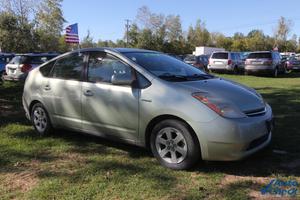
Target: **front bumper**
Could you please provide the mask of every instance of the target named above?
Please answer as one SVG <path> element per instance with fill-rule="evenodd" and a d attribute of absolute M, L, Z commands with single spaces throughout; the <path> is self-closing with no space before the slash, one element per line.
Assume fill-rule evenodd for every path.
<path fill-rule="evenodd" d="M 273 125 L 273 117 L 271 107 L 267 104 L 267 110 L 265 114 L 261 116 L 249 117 L 241 119 L 228 119 L 221 117 L 219 117 L 212 121 L 208 123 L 201 123 L 193 122 L 191 125 L 194 129 L 198 137 L 200 143 L 202 156 L 202 160 L 226 161 L 239 160 L 252 154 L 258 151 L 266 146 L 270 143 L 272 135 Z"/>

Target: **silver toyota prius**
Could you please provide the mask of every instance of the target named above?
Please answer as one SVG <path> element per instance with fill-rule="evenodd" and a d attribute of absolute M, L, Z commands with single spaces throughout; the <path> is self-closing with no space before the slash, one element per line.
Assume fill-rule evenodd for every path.
<path fill-rule="evenodd" d="M 37 133 L 41 135 L 49 134 L 58 128 L 75 130 L 99 136 L 123 141 L 151 149 L 154 155 L 162 165 L 174 169 L 186 169 L 191 167 L 200 160 L 228 161 L 241 159 L 261 149 L 270 143 L 273 128 L 272 109 L 255 90 L 237 83 L 210 75 L 175 58 L 159 52 L 139 49 L 121 48 L 91 48 L 67 53 L 53 59 L 30 72 L 25 83 L 23 97 L 23 104 L 28 119 L 30 119 Z"/>

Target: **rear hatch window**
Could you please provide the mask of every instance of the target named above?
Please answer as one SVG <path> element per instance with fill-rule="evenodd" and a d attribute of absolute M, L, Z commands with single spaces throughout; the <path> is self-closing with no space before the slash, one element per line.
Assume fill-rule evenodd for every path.
<path fill-rule="evenodd" d="M 248 55 L 248 59 L 272 59 L 272 57 L 271 53 L 251 53 Z"/>
<path fill-rule="evenodd" d="M 8 63 L 11 64 L 21 64 L 28 63 L 29 58 L 27 57 L 29 56 L 16 56 Z"/>
<path fill-rule="evenodd" d="M 184 61 L 189 62 L 195 62 L 196 60 L 196 56 L 189 55 L 191 56 L 187 56 L 184 60 Z"/>
<path fill-rule="evenodd" d="M 210 58 L 217 59 L 228 59 L 228 53 L 224 52 L 221 52 L 217 53 L 213 53 L 212 57 Z"/>

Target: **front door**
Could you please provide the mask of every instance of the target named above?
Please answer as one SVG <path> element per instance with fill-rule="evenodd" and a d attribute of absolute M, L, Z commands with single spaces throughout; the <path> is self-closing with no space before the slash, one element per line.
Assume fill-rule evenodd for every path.
<path fill-rule="evenodd" d="M 133 80 L 134 76 L 133 69 L 128 65 L 117 58 L 104 52 L 90 52 L 87 71 L 87 82 L 84 82 L 82 86 L 82 109 L 83 113 L 82 117 L 83 129 L 98 135 L 105 136 L 111 136 L 131 141 L 135 141 L 138 137 L 138 129 L 139 89 L 134 88 L 130 85 L 113 85 L 111 80 L 114 75 L 121 75 L 130 76 Z"/>

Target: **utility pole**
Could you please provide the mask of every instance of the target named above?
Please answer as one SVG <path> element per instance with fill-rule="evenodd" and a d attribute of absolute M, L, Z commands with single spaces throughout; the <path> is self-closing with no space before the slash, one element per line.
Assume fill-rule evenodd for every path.
<path fill-rule="evenodd" d="M 128 35 L 130 26 L 129 22 L 130 24 L 130 20 L 128 19 L 124 20 L 126 21 L 125 28 L 126 26 L 126 47 L 128 47 L 129 39 Z"/>

